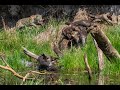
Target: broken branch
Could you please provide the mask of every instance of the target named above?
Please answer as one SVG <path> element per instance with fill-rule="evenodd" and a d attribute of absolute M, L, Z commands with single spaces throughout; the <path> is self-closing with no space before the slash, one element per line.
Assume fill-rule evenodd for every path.
<path fill-rule="evenodd" d="M 16 71 L 12 69 L 6 61 L 2 58 L 1 58 L 4 64 L 5 62 L 6 66 L 0 65 L 0 68 L 10 71 L 12 74 L 13 72 L 13 75 L 21 79 L 25 78 L 24 77 L 16 72 Z M 31 78 L 26 78 L 29 79 L 33 79 Z"/>
<path fill-rule="evenodd" d="M 97 50 L 98 58 L 98 63 L 99 71 L 103 71 L 102 70 L 104 67 L 104 59 L 102 50 L 98 47 L 96 40 L 94 38 L 94 43 Z"/>
<path fill-rule="evenodd" d="M 37 60 L 39 56 L 27 50 L 26 48 L 22 47 L 25 54 Z"/>
<path fill-rule="evenodd" d="M 94 43 L 97 50 L 98 58 L 98 65 L 99 69 L 98 80 L 98 85 L 104 85 L 104 76 L 102 71 L 104 67 L 104 59 L 102 50 L 98 47 L 96 40 L 94 38 Z"/>
<path fill-rule="evenodd" d="M 28 77 L 30 75 L 29 71 L 23 78 L 23 80 L 21 84 L 22 85 Z"/>
<path fill-rule="evenodd" d="M 7 70 L 13 73 L 14 75 L 15 76 L 21 79 L 23 79 L 23 76 L 22 76 L 15 72 L 12 68 L 8 66 L 4 66 L 0 65 L 0 68 Z"/>

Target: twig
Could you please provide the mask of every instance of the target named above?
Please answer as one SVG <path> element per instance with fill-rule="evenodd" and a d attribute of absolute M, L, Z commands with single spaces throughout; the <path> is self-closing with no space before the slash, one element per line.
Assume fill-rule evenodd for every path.
<path fill-rule="evenodd" d="M 49 72 L 50 73 L 46 72 L 42 73 L 37 71 L 29 71 L 32 73 L 43 75 L 46 74 L 53 74 Z"/>
<path fill-rule="evenodd" d="M 23 80 L 21 84 L 22 85 L 28 77 L 30 75 L 29 71 L 23 78 Z"/>
<path fill-rule="evenodd" d="M 4 63 L 8 66 L 9 66 L 3 57 L 2 56 L 0 57 Z"/>
<path fill-rule="evenodd" d="M 89 80 L 93 79 L 92 78 L 92 72 L 90 67 L 88 63 L 87 55 L 85 53 L 84 56 L 84 60 L 86 68 L 87 72 L 88 70 Z"/>

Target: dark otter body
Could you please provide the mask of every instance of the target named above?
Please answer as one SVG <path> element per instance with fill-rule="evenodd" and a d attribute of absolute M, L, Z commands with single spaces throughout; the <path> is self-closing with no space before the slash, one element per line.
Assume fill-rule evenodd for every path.
<path fill-rule="evenodd" d="M 58 68 L 57 68 L 55 64 L 57 63 L 57 58 L 51 57 L 52 56 L 47 56 L 44 54 L 43 54 L 39 56 L 37 61 L 39 62 L 39 70 L 43 70 L 52 71 L 57 71 Z"/>

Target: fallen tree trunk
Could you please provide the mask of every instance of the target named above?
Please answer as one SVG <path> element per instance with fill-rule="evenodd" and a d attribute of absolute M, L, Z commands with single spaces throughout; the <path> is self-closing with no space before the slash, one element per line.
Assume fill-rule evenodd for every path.
<path fill-rule="evenodd" d="M 113 47 L 110 41 L 103 31 L 101 29 L 98 24 L 91 32 L 92 37 L 96 40 L 97 43 L 99 48 L 101 49 L 108 59 L 109 61 L 113 61 L 117 59 L 120 59 L 120 55 L 117 50 Z"/>

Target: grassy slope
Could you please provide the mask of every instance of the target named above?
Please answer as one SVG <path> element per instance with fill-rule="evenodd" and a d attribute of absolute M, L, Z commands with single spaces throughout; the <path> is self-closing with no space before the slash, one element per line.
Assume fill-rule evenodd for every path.
<path fill-rule="evenodd" d="M 50 55 L 55 56 L 54 52 L 51 50 L 50 46 L 47 42 L 43 44 L 38 44 L 32 40 L 34 36 L 43 31 L 50 25 L 52 25 L 56 28 L 58 28 L 59 25 L 63 23 L 63 21 L 59 23 L 57 21 L 53 20 L 51 20 L 48 25 L 41 27 L 38 29 L 32 28 L 34 29 L 30 29 L 26 27 L 24 30 L 18 31 L 16 33 L 12 33 L 6 34 L 5 32 L 1 31 L 0 34 L 0 52 L 1 52 L 5 53 L 7 58 L 6 59 L 7 61 L 10 65 L 13 68 L 18 72 L 23 75 L 29 70 L 34 70 L 34 67 L 28 68 L 25 67 L 21 62 L 21 60 L 32 61 L 31 58 L 27 57 L 22 51 L 22 46 L 26 47 L 29 50 L 39 55 L 40 54 L 44 53 Z M 97 58 L 97 54 L 96 49 L 93 42 L 92 37 L 89 35 L 88 37 L 87 44 L 84 48 L 80 49 L 75 49 L 74 47 L 71 49 L 64 52 L 65 55 L 59 60 L 59 64 L 63 66 L 61 69 L 61 74 L 58 81 L 61 84 L 65 84 L 65 79 L 68 78 L 72 80 L 76 81 L 77 84 L 89 84 L 87 79 L 87 75 L 83 73 L 80 72 L 85 70 L 85 69 L 83 57 L 84 53 L 87 53 L 88 59 L 88 61 L 93 72 L 93 76 L 94 78 L 92 84 L 96 84 L 96 78 L 98 69 L 97 62 L 98 64 Z M 105 67 L 104 72 L 105 76 L 109 78 L 110 79 L 104 79 L 106 80 L 105 84 L 118 84 L 120 83 L 120 79 L 115 79 L 114 77 L 118 76 L 120 73 L 120 66 L 118 62 L 117 64 L 115 63 L 111 64 L 105 57 Z M 119 44 L 120 36 L 120 26 L 115 26 L 117 27 L 111 27 L 107 30 L 106 34 L 109 38 L 115 48 L 120 52 L 120 42 Z M 1 69 L 0 70 L 0 84 L 20 84 L 22 80 L 19 79 L 14 76 L 9 72 L 5 70 Z M 44 79 L 45 78 L 40 78 L 40 79 L 29 81 L 27 81 L 23 84 L 32 84 L 30 85 L 36 84 L 34 85 L 41 84 L 45 84 Z M 0 64 L 3 65 L 3 64 L 0 60 Z M 70 73 L 69 74 L 71 75 L 64 75 L 66 74 Z M 72 74 L 77 74 L 76 76 Z"/>

